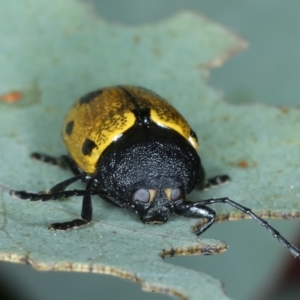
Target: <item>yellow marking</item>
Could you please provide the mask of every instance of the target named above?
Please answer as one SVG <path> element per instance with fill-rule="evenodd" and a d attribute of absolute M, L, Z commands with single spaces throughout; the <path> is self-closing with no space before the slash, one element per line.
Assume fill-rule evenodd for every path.
<path fill-rule="evenodd" d="M 199 147 L 199 145 L 197 141 L 196 138 L 195 138 L 191 136 L 189 136 L 188 140 L 197 151 Z"/>
<path fill-rule="evenodd" d="M 152 189 L 147 190 L 149 191 L 150 197 L 149 202 L 152 202 L 154 199 L 157 191 Z"/>
<path fill-rule="evenodd" d="M 139 87 L 129 86 L 124 86 L 135 98 L 140 108 L 150 108 L 150 116 L 153 122 L 159 126 L 169 128 L 174 130 L 184 137 L 185 139 L 189 141 L 192 146 L 198 151 L 198 144 L 195 138 L 191 137 L 191 129 L 188 123 L 179 112 L 166 101 L 166 100 L 155 93 L 147 89 Z"/>
<path fill-rule="evenodd" d="M 171 201 L 171 197 L 172 189 L 170 188 L 168 188 L 164 190 L 168 200 Z"/>

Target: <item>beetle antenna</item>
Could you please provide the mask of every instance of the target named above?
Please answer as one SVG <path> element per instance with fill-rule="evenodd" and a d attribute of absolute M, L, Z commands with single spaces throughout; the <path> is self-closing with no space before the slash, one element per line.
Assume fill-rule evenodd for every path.
<path fill-rule="evenodd" d="M 232 206 L 246 214 L 250 216 L 262 226 L 268 230 L 271 235 L 275 238 L 285 247 L 296 257 L 299 258 L 300 256 L 300 250 L 287 241 L 276 229 L 271 226 L 268 222 L 261 218 L 250 209 L 237 203 L 226 197 L 222 198 L 210 199 L 201 201 L 197 202 L 202 205 L 209 205 L 217 203 L 226 203 Z"/>

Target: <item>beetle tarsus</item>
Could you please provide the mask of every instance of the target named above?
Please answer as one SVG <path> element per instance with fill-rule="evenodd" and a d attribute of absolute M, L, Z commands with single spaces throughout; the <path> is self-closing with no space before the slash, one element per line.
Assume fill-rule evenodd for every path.
<path fill-rule="evenodd" d="M 74 229 L 76 229 L 86 225 L 89 223 L 87 220 L 79 219 L 74 219 L 74 220 L 67 222 L 59 223 L 55 223 L 51 224 L 48 228 L 50 230 L 60 231 L 64 231 Z"/>
<path fill-rule="evenodd" d="M 30 197 L 29 193 L 25 191 L 10 190 L 9 193 L 9 194 L 15 198 L 22 199 L 29 199 Z"/>
<path fill-rule="evenodd" d="M 230 176 L 225 174 L 226 175 L 218 175 L 214 177 L 207 179 L 202 186 L 202 187 L 199 188 L 202 190 L 206 190 L 212 188 L 219 187 L 221 185 L 226 184 L 231 180 Z"/>
<path fill-rule="evenodd" d="M 41 162 L 54 165 L 59 166 L 65 169 L 67 168 L 67 166 L 60 157 L 55 157 L 42 153 L 35 152 L 31 154 L 31 158 Z"/>
<path fill-rule="evenodd" d="M 97 194 L 97 192 L 93 193 L 93 191 L 81 190 L 77 190 L 63 191 L 55 193 L 32 193 L 24 191 L 22 191 L 10 190 L 10 195 L 20 199 L 33 201 L 37 201 L 42 200 L 40 201 L 58 200 L 64 198 L 68 198 L 74 196 L 83 196 L 87 194 Z"/>

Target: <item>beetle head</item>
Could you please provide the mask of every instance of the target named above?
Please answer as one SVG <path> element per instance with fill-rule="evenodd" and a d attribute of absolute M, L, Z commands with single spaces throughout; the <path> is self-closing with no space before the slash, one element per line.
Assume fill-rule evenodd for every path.
<path fill-rule="evenodd" d="M 185 197 L 185 193 L 184 189 L 181 184 L 177 179 L 171 178 L 156 177 L 149 180 L 140 182 L 136 184 L 130 195 L 129 201 L 133 210 L 140 215 L 141 221 L 145 223 L 165 223 L 168 219 L 171 213 L 173 213 L 175 206 L 184 201 Z"/>

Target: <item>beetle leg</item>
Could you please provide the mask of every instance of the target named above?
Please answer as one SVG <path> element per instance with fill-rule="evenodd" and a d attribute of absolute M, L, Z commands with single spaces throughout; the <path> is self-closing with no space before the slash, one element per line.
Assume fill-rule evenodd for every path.
<path fill-rule="evenodd" d="M 213 187 L 219 187 L 219 186 L 227 183 L 231 180 L 229 176 L 227 175 L 218 175 L 214 177 L 208 179 L 202 184 L 197 187 L 198 190 L 206 190 Z"/>
<path fill-rule="evenodd" d="M 57 184 L 50 189 L 45 193 L 50 194 L 51 194 L 63 191 L 70 185 L 75 182 L 79 180 L 82 180 L 82 176 L 80 175 L 73 177 L 66 180 Z"/>
<path fill-rule="evenodd" d="M 69 168 L 73 173 L 74 175 L 78 175 L 83 174 L 83 173 L 78 167 L 71 157 L 70 157 L 67 155 L 63 155 L 59 157 L 54 157 L 46 154 L 40 153 L 32 153 L 31 156 L 33 159 L 46 163 L 58 166 L 64 169 L 65 169 Z"/>
<path fill-rule="evenodd" d="M 205 218 L 209 220 L 195 232 L 196 236 L 201 234 L 209 228 L 214 222 L 216 213 L 211 209 L 203 205 L 202 206 L 202 202 L 196 202 L 196 203 L 188 201 L 186 201 L 176 206 L 175 207 L 175 213 L 182 216 L 192 218 Z"/>
<path fill-rule="evenodd" d="M 93 184 L 93 180 L 90 180 L 87 184 L 86 188 L 86 192 L 83 198 L 82 204 L 81 219 L 75 219 L 71 221 L 60 223 L 54 223 L 49 226 L 48 229 L 52 229 L 62 231 L 71 229 L 81 227 L 88 224 L 92 219 L 92 214 L 93 210 L 92 206 L 91 193 L 92 192 L 91 188 Z"/>
<path fill-rule="evenodd" d="M 59 223 L 54 223 L 49 226 L 48 229 L 51 229 L 60 231 L 69 230 L 75 228 L 81 227 L 88 224 L 92 219 L 92 214 L 93 210 L 92 207 L 91 194 L 85 194 L 83 198 L 82 204 L 81 219 L 75 219 L 71 221 Z"/>
<path fill-rule="evenodd" d="M 50 224 L 49 229 L 60 230 L 66 230 L 74 228 L 80 227 L 89 223 L 92 219 L 92 206 L 91 195 L 96 195 L 107 194 L 101 191 L 91 190 L 93 184 L 93 180 L 90 180 L 87 185 L 86 190 L 82 190 L 62 191 L 50 194 L 44 193 L 31 193 L 24 191 L 10 191 L 11 195 L 21 199 L 28 199 L 32 201 L 36 201 L 40 200 L 42 201 L 57 200 L 63 198 L 67 198 L 73 196 L 83 196 L 82 209 L 81 215 L 82 219 L 76 219 L 69 222 L 59 223 Z M 73 179 L 77 177 L 71 178 Z"/>
<path fill-rule="evenodd" d="M 261 218 L 250 209 L 237 203 L 226 197 L 222 198 L 210 199 L 197 202 L 197 204 L 206 205 L 210 205 L 216 203 L 225 203 L 230 205 L 250 216 L 262 226 L 268 230 L 271 235 L 275 238 L 285 247 L 296 257 L 300 257 L 300 250 L 288 242 L 275 228 L 271 226 L 268 222 Z"/>
<path fill-rule="evenodd" d="M 80 175 L 84 176 L 86 174 L 76 165 L 75 161 L 69 156 L 67 155 L 63 155 L 58 158 L 58 159 L 61 163 L 71 170 L 71 172 L 75 175 Z"/>
<path fill-rule="evenodd" d="M 62 168 L 67 168 L 67 166 L 63 160 L 62 161 L 61 157 L 54 157 L 43 153 L 39 153 L 35 152 L 31 154 L 31 158 L 35 159 L 35 160 L 50 164 L 59 166 Z"/>
<path fill-rule="evenodd" d="M 33 201 L 37 201 L 41 200 L 42 201 L 57 200 L 74 196 L 83 196 L 87 194 L 88 193 L 92 195 L 96 194 L 98 195 L 97 191 L 77 190 L 62 191 L 53 193 L 31 193 L 26 191 L 22 191 L 12 190 L 8 193 L 13 196 L 20 199 L 28 200 Z"/>

